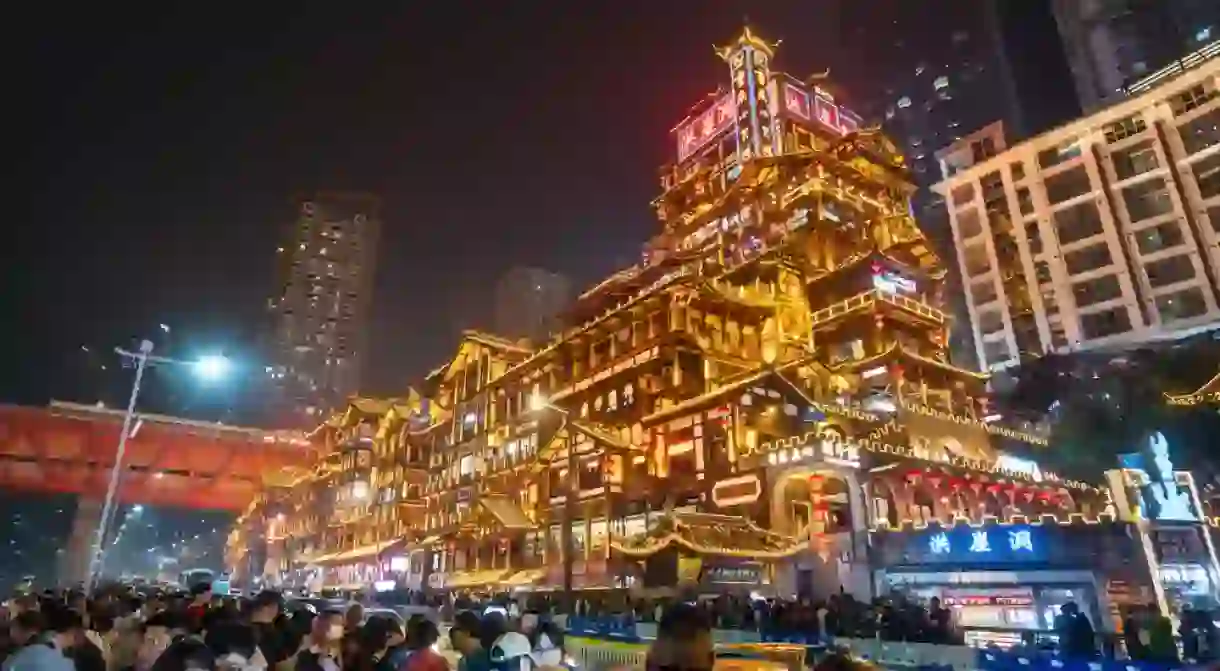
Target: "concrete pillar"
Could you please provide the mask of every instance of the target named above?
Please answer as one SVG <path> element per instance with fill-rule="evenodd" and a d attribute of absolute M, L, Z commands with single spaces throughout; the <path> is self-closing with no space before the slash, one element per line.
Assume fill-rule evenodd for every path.
<path fill-rule="evenodd" d="M 64 551 L 60 554 L 58 572 L 58 583 L 63 586 L 74 586 L 87 581 L 94 541 L 103 506 L 103 499 L 80 496 L 77 501 L 77 505 L 70 533 Z"/>

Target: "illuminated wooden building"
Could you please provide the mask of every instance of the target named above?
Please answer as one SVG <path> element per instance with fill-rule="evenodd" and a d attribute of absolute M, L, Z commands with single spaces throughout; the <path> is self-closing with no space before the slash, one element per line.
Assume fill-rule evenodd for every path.
<path fill-rule="evenodd" d="M 1001 452 L 1009 443 L 1035 449 L 1046 442 L 1026 429 L 1008 428 L 985 406 L 986 377 L 948 361 L 948 318 L 941 310 L 944 270 L 908 212 L 912 184 L 895 146 L 834 100 L 823 77 L 801 80 L 771 69 L 775 47 L 747 29 L 719 53 L 729 67 L 728 85 L 703 101 L 675 128 L 676 161 L 663 169 L 655 207 L 661 226 L 638 264 L 616 273 L 580 296 L 567 314 L 568 326 L 550 342 L 533 346 L 474 331 L 464 333 L 453 358 L 428 376 L 408 403 L 359 401 L 320 431 L 333 445 L 329 478 L 334 510 L 308 530 L 307 561 L 318 566 L 372 566 L 327 579 L 384 579 L 386 554 L 406 553 L 404 584 L 456 589 L 562 584 L 562 548 L 572 543 L 574 586 L 621 586 L 640 581 L 639 562 L 666 547 L 709 560 L 701 575 L 742 576 L 792 590 L 797 568 L 811 566 L 835 584 L 866 581 L 867 568 L 851 550 L 870 527 L 1022 515 L 1098 516 L 1107 506 L 1103 491 L 1063 482 Z M 742 562 L 795 556 L 783 570 L 742 567 Z"/>

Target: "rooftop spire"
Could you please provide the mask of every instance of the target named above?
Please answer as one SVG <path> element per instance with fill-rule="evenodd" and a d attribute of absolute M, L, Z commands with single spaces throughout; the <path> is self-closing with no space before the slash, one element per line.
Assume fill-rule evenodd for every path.
<path fill-rule="evenodd" d="M 774 57 L 774 50 L 780 45 L 781 41 L 770 42 L 757 34 L 751 28 L 747 17 L 744 21 L 742 33 L 731 43 L 722 47 L 716 47 L 716 53 L 723 59 L 727 61 L 732 53 L 743 47 L 749 46 L 765 54 L 769 58 Z"/>

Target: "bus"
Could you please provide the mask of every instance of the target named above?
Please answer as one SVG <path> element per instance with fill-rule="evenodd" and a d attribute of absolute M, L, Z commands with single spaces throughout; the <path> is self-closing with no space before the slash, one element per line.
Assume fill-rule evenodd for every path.
<path fill-rule="evenodd" d="M 184 570 L 179 577 L 179 583 L 189 590 L 198 584 L 203 583 L 210 584 L 214 595 L 227 596 L 230 592 L 230 582 L 227 574 L 218 574 L 210 569 L 200 568 Z"/>

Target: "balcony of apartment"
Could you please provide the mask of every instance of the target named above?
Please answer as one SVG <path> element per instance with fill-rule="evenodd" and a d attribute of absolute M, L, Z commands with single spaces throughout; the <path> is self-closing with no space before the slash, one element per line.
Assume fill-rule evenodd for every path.
<path fill-rule="evenodd" d="M 999 288 L 994 274 L 988 274 L 983 276 L 972 278 L 967 287 L 969 298 L 976 311 L 982 311 L 990 306 L 999 299 Z"/>
<path fill-rule="evenodd" d="M 1167 249 L 1140 259 L 1151 298 L 1161 325 L 1173 328 L 1186 328 L 1214 318 L 1217 313 L 1217 307 L 1208 288 L 1209 282 L 1199 255 L 1182 247 Z"/>
<path fill-rule="evenodd" d="M 1198 199 L 1195 208 L 1201 207 L 1204 211 L 1216 206 L 1220 206 L 1220 148 L 1205 156 L 1201 156 L 1189 163 L 1188 172 L 1183 172 L 1183 177 L 1188 180 L 1187 193 L 1197 194 Z"/>
<path fill-rule="evenodd" d="M 1084 168 L 1084 141 L 1079 138 L 1069 138 L 1038 152 L 1037 159 L 1038 168 L 1044 182 L 1055 178 L 1063 173 Z"/>
<path fill-rule="evenodd" d="M 980 237 L 959 249 L 959 254 L 965 277 L 967 282 L 972 282 L 990 274 L 996 269 L 989 252 L 985 238 Z"/>
<path fill-rule="evenodd" d="M 1170 98 L 1169 103 L 1177 133 L 1184 154 L 1182 158 L 1187 160 L 1203 152 L 1217 151 L 1215 147 L 1220 146 L 1220 94 L 1213 83 L 1209 81 L 1200 83 Z"/>

